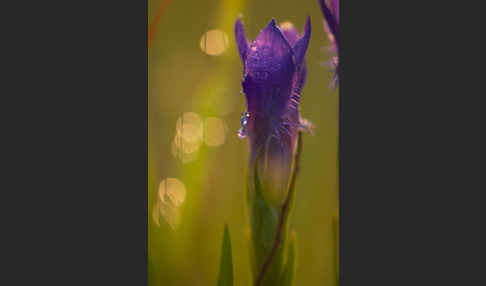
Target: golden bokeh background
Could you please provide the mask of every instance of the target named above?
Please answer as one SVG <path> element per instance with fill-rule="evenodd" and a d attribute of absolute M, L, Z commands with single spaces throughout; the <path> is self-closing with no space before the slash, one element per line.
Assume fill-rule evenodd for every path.
<path fill-rule="evenodd" d="M 193 0 L 186 1 L 168 0 L 149 0 L 149 27 L 153 27 L 149 53 L 149 129 L 148 226 L 148 265 L 149 285 L 216 285 L 224 223 L 228 224 L 232 243 L 235 286 L 250 286 L 250 269 L 246 238 L 248 225 L 243 198 L 248 152 L 247 142 L 238 138 L 241 113 L 245 111 L 245 96 L 241 92 L 242 64 L 237 51 L 233 31 L 234 21 L 241 13 L 248 37 L 251 41 L 274 17 L 278 23 L 292 22 L 301 32 L 307 15 L 311 15 L 312 33 L 307 55 L 307 82 L 302 92 L 301 114 L 315 125 L 314 135 L 305 134 L 300 173 L 297 184 L 295 206 L 291 219 L 291 226 L 297 233 L 297 270 L 294 285 L 337 285 L 338 159 L 338 92 L 328 88 L 332 75 L 322 64 L 331 58 L 326 48 L 330 43 L 322 24 L 322 15 L 316 0 L 295 1 Z"/>

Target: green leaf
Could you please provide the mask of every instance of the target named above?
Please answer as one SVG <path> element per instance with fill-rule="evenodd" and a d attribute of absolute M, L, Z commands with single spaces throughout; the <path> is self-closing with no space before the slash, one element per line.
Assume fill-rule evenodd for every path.
<path fill-rule="evenodd" d="M 293 285 L 293 279 L 295 271 L 296 265 L 295 260 L 296 254 L 296 239 L 295 232 L 292 232 L 292 234 L 289 242 L 287 262 L 286 262 L 282 275 L 282 283 L 279 283 L 283 286 L 289 286 Z"/>
<path fill-rule="evenodd" d="M 254 194 L 249 195 L 250 217 L 251 231 L 253 248 L 255 263 L 253 264 L 254 268 L 254 275 L 258 274 L 272 247 L 275 238 L 278 222 L 278 209 L 267 202 L 263 196 L 260 182 L 257 170 L 257 163 L 255 162 L 254 174 L 253 178 Z"/>
<path fill-rule="evenodd" d="M 220 263 L 220 268 L 218 282 L 217 286 L 233 286 L 233 272 L 232 255 L 232 251 L 230 237 L 228 227 L 225 223 L 222 245 L 222 249 Z"/>

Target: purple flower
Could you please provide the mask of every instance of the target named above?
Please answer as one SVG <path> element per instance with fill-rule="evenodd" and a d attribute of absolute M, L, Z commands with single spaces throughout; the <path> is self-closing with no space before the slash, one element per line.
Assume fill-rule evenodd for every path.
<path fill-rule="evenodd" d="M 326 4 L 325 0 L 319 0 L 320 6 L 325 18 L 324 25 L 329 37 L 331 44 L 331 51 L 337 54 L 331 60 L 331 66 L 333 67 L 334 71 L 333 85 L 336 86 L 338 82 L 339 78 L 338 73 L 339 55 L 339 0 L 330 0 L 330 7 Z"/>
<path fill-rule="evenodd" d="M 305 56 L 311 33 L 310 18 L 309 16 L 302 35 L 300 35 L 293 25 L 287 22 L 277 27 L 274 19 L 260 32 L 251 44 L 247 40 L 241 18 L 235 22 L 235 36 L 240 56 L 243 62 L 243 79 L 242 86 L 247 100 L 247 109 L 242 118 L 242 127 L 239 133 L 241 138 L 248 136 L 250 147 L 250 175 L 256 158 L 258 155 L 258 173 L 269 200 L 278 203 L 282 202 L 286 193 L 298 131 L 302 127 L 299 109 L 301 91 L 306 79 L 306 71 Z"/>

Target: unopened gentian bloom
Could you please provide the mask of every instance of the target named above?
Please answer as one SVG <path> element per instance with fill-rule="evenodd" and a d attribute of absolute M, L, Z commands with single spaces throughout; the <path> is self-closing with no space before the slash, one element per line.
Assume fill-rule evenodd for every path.
<path fill-rule="evenodd" d="M 339 0 L 329 0 L 330 5 L 329 6 L 326 4 L 326 0 L 319 0 L 320 6 L 325 19 L 324 26 L 326 30 L 330 40 L 331 44 L 331 51 L 335 53 L 335 56 L 332 58 L 330 63 L 334 70 L 333 85 L 336 86 L 339 80 L 339 71 L 338 67 L 339 63 Z"/>
<path fill-rule="evenodd" d="M 265 191 L 265 195 L 268 200 L 277 204 L 281 204 L 285 198 L 299 129 L 303 127 L 304 120 L 301 120 L 299 108 L 302 89 L 306 79 L 306 71 L 305 56 L 311 34 L 310 18 L 308 17 L 302 36 L 293 25 L 287 22 L 277 27 L 274 19 L 260 32 L 252 43 L 247 40 L 241 18 L 235 22 L 235 36 L 240 56 L 243 63 L 243 76 L 242 87 L 246 97 L 247 109 L 242 118 L 242 127 L 239 132 L 240 138 L 247 137 L 250 145 L 250 176 L 253 172 L 254 161 L 258 162 L 258 174 Z"/>

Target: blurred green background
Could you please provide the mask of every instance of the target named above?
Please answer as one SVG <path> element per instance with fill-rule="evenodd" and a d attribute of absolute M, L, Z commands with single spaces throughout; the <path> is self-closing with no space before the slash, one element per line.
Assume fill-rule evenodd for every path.
<path fill-rule="evenodd" d="M 307 15 L 311 15 L 312 33 L 307 55 L 307 82 L 302 92 L 301 114 L 315 125 L 314 135 L 305 134 L 300 173 L 297 184 L 295 206 L 291 219 L 291 227 L 297 232 L 297 268 L 294 285 L 337 285 L 337 275 L 338 155 L 338 92 L 328 88 L 332 75 L 322 64 L 331 57 L 325 48 L 330 44 L 322 24 L 322 16 L 317 0 L 292 1 L 224 0 L 179 1 L 175 0 L 149 0 L 148 20 L 152 35 L 149 50 L 149 121 L 148 234 L 148 273 L 149 285 L 216 285 L 224 224 L 228 224 L 232 243 L 235 285 L 250 285 L 250 271 L 246 235 L 248 227 L 244 196 L 248 151 L 247 142 L 238 138 L 241 112 L 245 111 L 245 99 L 241 91 L 242 66 L 235 43 L 233 25 L 238 15 L 242 13 L 247 35 L 251 42 L 273 17 L 279 23 L 290 20 L 301 32 Z"/>

